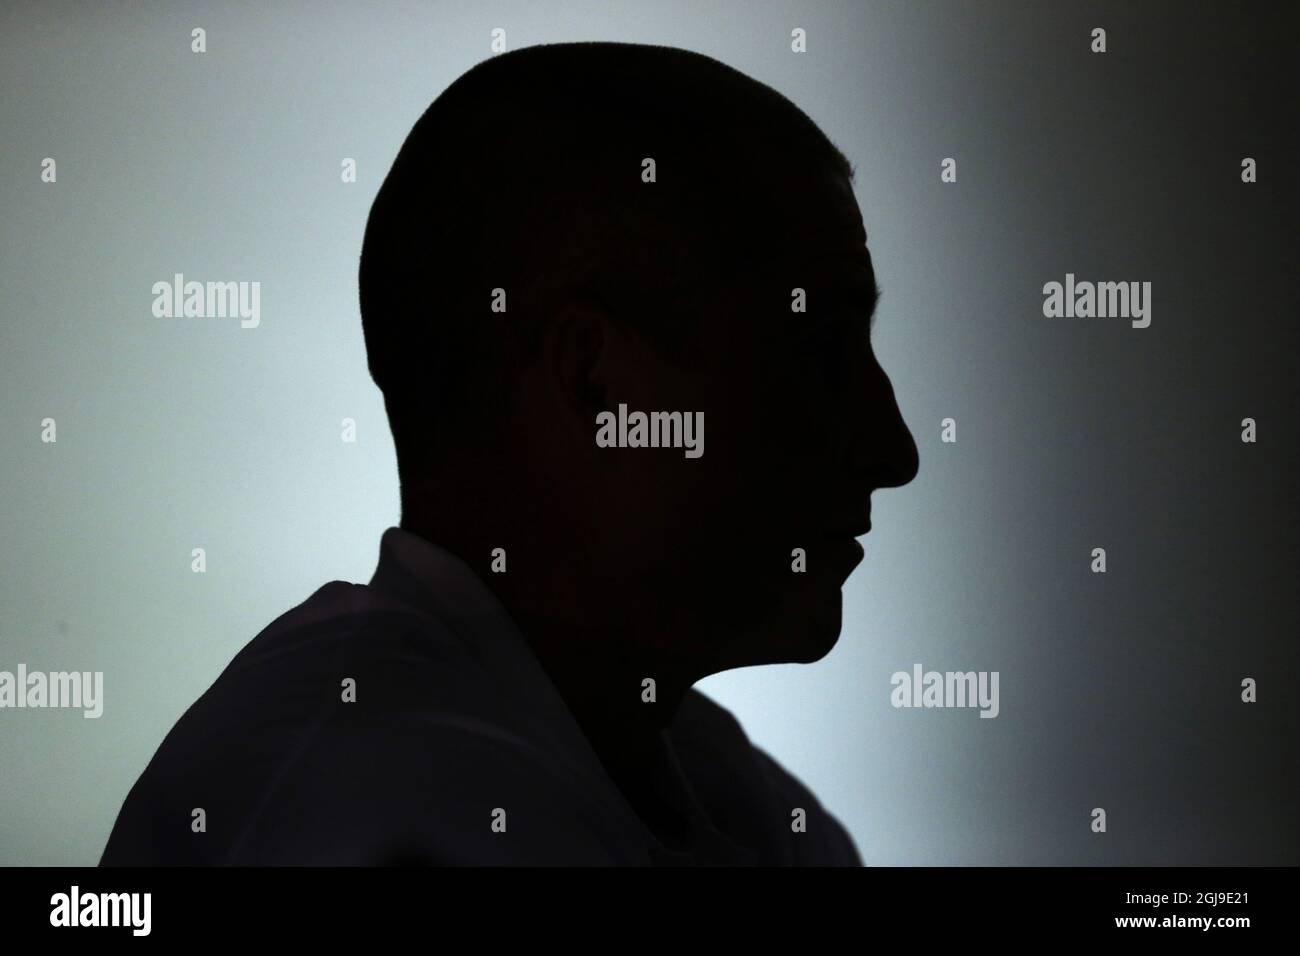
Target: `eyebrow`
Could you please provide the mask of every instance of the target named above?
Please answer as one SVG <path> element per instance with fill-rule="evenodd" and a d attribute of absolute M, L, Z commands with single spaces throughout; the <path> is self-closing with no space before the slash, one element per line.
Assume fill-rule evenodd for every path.
<path fill-rule="evenodd" d="M 884 291 L 874 279 L 867 281 L 864 276 L 839 284 L 830 291 L 831 308 L 821 313 L 822 320 L 837 323 L 859 323 L 865 314 L 868 320 L 867 325 L 868 335 L 874 330 L 878 315 L 877 308 Z M 817 324 L 821 324 L 814 309 L 814 315 L 809 317 Z"/>
<path fill-rule="evenodd" d="M 864 280 L 853 282 L 843 287 L 841 297 L 844 303 L 858 307 L 864 307 L 868 318 L 868 329 L 873 330 L 878 316 L 877 308 L 884 292 L 874 277 L 870 282 Z"/>

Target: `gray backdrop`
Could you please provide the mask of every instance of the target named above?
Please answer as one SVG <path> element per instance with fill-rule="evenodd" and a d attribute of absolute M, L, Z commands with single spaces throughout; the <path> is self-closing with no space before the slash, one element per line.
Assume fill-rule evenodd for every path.
<path fill-rule="evenodd" d="M 878 495 L 866 559 L 845 587 L 845 633 L 823 662 L 728 672 L 700 683 L 844 821 L 869 864 L 1297 863 L 1294 662 L 1296 608 L 1294 95 L 1280 96 L 1296 53 L 1280 4 L 684 3 L 266 4 L 8 3 L 0 14 L 2 244 L 0 248 L 0 668 L 104 671 L 105 713 L 96 721 L 69 710 L 0 710 L 0 864 L 96 863 L 122 798 L 174 721 L 256 631 L 330 579 L 368 580 L 382 530 L 398 519 L 395 462 L 380 396 L 367 377 L 356 297 L 356 267 L 367 208 L 408 128 L 446 84 L 489 53 L 490 30 L 504 27 L 509 48 L 579 38 L 672 44 L 713 55 L 792 97 L 850 157 L 883 293 L 875 341 L 921 451 L 916 482 Z M 261 326 L 242 330 L 237 319 L 155 319 L 151 286 L 174 275 L 262 282 Z M 890 674 L 912 668 L 999 671 L 1001 715 L 890 707 Z M 1125 319 L 1044 318 L 1042 285 L 1070 272 L 1080 279 L 1152 282 L 1152 326 L 1134 330 Z M 1107 573 L 1089 571 L 1092 548 L 1107 548 Z M 1258 160 L 1258 183 L 1241 182 L 1242 157 Z M 957 183 L 939 182 L 944 157 L 958 160 Z M 1242 678 L 1258 680 L 1258 703 L 1241 702 Z M 340 182 L 342 158 L 357 159 L 358 182 Z M 206 29 L 208 52 L 191 53 L 191 28 Z M 207 549 L 207 574 L 191 573 L 193 547 Z M 807 30 L 808 53 L 790 51 L 792 28 Z M 1258 421 L 1258 442 L 1240 441 L 1242 418 Z M 1107 833 L 1091 832 L 1092 808 L 1107 809 Z M 957 443 L 939 441 L 944 417 L 957 420 Z M 1089 51 L 1096 26 L 1107 29 L 1107 53 Z M 357 420 L 357 442 L 340 441 L 342 418 Z M 57 183 L 40 181 L 43 158 L 57 160 Z M 57 420 L 57 443 L 40 441 L 45 417 Z"/>

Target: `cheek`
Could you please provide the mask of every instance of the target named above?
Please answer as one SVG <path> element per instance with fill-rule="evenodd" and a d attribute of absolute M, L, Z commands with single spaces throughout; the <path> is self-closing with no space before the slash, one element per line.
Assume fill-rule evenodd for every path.
<path fill-rule="evenodd" d="M 807 486 L 820 471 L 820 434 L 828 413 L 825 387 L 813 377 L 805 376 L 789 361 L 774 366 L 753 386 L 745 402 L 732 404 L 725 420 L 725 433 L 717 435 L 715 444 L 723 446 L 733 472 L 741 476 L 732 489 L 735 505 L 761 523 L 779 528 L 794 520 L 797 511 L 796 502 L 806 496 Z"/>
<path fill-rule="evenodd" d="M 703 454 L 687 458 L 684 449 L 660 448 L 609 450 L 605 453 L 619 458 L 614 478 L 602 493 L 604 520 L 624 529 L 629 540 L 660 555 L 672 550 L 681 565 L 716 562 L 725 555 L 729 564 L 759 568 L 771 560 L 766 553 L 789 554 L 785 530 L 793 524 L 807 479 L 809 417 L 822 397 L 814 384 L 778 352 L 764 357 L 754 349 L 734 345 L 726 354 L 713 352 L 711 361 L 644 397 L 641 407 L 702 414 L 702 430 L 695 438 Z"/>

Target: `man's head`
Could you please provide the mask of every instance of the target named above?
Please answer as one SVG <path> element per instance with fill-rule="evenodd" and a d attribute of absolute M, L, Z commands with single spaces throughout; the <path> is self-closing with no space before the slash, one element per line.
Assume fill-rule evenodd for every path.
<path fill-rule="evenodd" d="M 867 530 L 871 490 L 906 483 L 916 472 L 916 450 L 867 338 L 878 289 L 845 158 L 801 111 L 773 90 L 708 57 L 680 50 L 627 44 L 583 43 L 528 48 L 496 57 L 467 72 L 435 101 L 409 135 L 372 208 L 360 265 L 361 308 L 371 372 L 383 392 L 397 446 L 404 522 L 486 572 L 491 547 L 506 549 L 508 571 L 485 576 L 519 618 L 572 627 L 576 640 L 616 641 L 622 653 L 704 673 L 755 662 L 817 660 L 840 633 L 840 586 L 860 555 L 851 538 Z M 703 413 L 703 455 L 690 459 L 681 447 L 599 447 L 597 417 L 622 405 L 630 411 Z"/>

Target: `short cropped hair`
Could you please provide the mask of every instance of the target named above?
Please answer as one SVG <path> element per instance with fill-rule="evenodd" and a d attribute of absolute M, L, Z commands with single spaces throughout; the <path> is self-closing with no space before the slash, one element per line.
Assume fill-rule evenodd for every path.
<path fill-rule="evenodd" d="M 853 167 L 809 118 L 783 95 L 710 57 L 666 46 L 595 42 L 535 46 L 501 54 L 470 69 L 437 97 L 411 130 L 370 209 L 359 268 L 360 307 L 370 372 L 385 398 L 403 479 L 455 446 L 456 438 L 501 407 L 509 386 L 504 344 L 512 337 L 527 350 L 551 307 L 566 294 L 588 296 L 668 350 L 699 320 L 689 307 L 698 288 L 727 281 L 746 265 L 745 243 L 763 232 L 770 173 L 777 162 L 818 163 L 851 180 Z M 505 292 L 505 313 L 492 311 L 494 289 Z M 654 160 L 654 182 L 646 182 L 646 160 Z"/>

